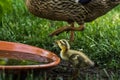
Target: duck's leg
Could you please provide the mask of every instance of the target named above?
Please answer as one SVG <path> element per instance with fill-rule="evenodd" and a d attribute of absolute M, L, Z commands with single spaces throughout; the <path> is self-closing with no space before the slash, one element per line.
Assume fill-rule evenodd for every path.
<path fill-rule="evenodd" d="M 63 32 L 66 31 L 80 31 L 84 30 L 84 25 L 80 25 L 80 27 L 74 27 L 74 24 L 72 22 L 71 26 L 60 27 L 60 28 L 50 34 L 49 36 L 53 36 L 58 35 Z M 71 32 L 71 38 L 72 40 L 74 36 L 72 36 L 73 34 L 73 32 Z"/>
<path fill-rule="evenodd" d="M 70 26 L 64 26 L 66 27 L 61 27 L 56 30 L 50 34 L 49 35 L 49 36 L 53 36 L 58 35 L 63 32 L 65 31 L 69 31 Z"/>
<path fill-rule="evenodd" d="M 70 34 L 70 41 L 73 42 L 74 40 L 74 31 L 71 31 Z M 72 23 L 71 26 L 72 27 L 74 28 L 74 23 Z"/>

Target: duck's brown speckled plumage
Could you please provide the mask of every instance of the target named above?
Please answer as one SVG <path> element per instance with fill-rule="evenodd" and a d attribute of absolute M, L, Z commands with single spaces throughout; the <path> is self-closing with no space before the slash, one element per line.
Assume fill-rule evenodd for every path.
<path fill-rule="evenodd" d="M 35 15 L 39 17 L 48 19 L 53 20 L 62 21 L 66 21 L 71 24 L 75 22 L 76 22 L 80 25 L 82 25 L 86 22 L 88 22 L 92 21 L 101 16 L 105 14 L 115 7 L 120 4 L 120 0 L 92 0 L 87 4 L 83 5 L 79 3 L 75 2 L 75 0 L 26 0 L 26 4 L 30 12 Z M 62 31 L 54 34 L 51 35 L 53 35 L 58 34 L 62 32 Z M 75 30 L 73 29 L 68 29 L 71 30 Z"/>
<path fill-rule="evenodd" d="M 33 13 L 33 14 L 42 18 L 45 18 L 53 20 L 65 21 L 70 22 L 76 21 L 80 24 L 85 23 L 81 21 L 84 21 L 84 18 L 87 13 L 88 13 L 86 9 L 80 4 L 80 5 L 73 0 L 69 1 L 69 2 L 66 0 L 67 1 L 63 0 L 60 1 L 56 0 L 45 0 L 47 1 L 43 0 L 44 1 L 38 0 L 28 0 L 27 2 L 29 3 L 28 7 L 31 13 Z M 37 3 L 39 4 L 36 4 Z"/>

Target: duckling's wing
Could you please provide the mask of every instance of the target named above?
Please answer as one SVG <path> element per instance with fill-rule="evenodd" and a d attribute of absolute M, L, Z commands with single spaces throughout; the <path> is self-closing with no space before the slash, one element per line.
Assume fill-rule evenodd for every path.
<path fill-rule="evenodd" d="M 69 50 L 70 55 L 69 55 L 73 61 L 74 62 L 76 60 L 78 64 L 78 61 L 80 66 L 82 63 L 83 67 L 84 65 L 87 66 L 85 65 L 92 66 L 94 65 L 94 62 L 85 54 L 79 51 L 73 50 Z"/>
<path fill-rule="evenodd" d="M 88 56 L 84 53 L 80 51 L 72 50 L 68 50 L 69 56 L 74 55 L 72 54 L 77 54 L 78 55 L 84 59 L 88 59 Z"/>
<path fill-rule="evenodd" d="M 81 56 L 80 58 L 80 55 L 76 54 L 72 54 L 69 58 L 70 63 L 76 67 L 82 65 L 80 64 L 84 62 L 84 60 Z"/>

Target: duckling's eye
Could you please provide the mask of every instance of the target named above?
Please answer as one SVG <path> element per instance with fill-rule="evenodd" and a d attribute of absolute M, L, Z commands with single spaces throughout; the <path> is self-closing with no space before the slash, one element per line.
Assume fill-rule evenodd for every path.
<path fill-rule="evenodd" d="M 62 41 L 60 41 L 61 46 L 62 45 L 64 45 L 66 44 Z"/>

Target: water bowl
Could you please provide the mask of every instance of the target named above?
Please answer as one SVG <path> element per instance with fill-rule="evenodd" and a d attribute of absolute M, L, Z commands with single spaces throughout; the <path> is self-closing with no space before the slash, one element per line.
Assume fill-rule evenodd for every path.
<path fill-rule="evenodd" d="M 20 70 L 38 69 L 47 69 L 57 66 L 60 62 L 60 58 L 52 52 L 49 51 L 44 49 L 28 45 L 19 43 L 11 42 L 4 41 L 0 41 L 0 70 L 11 70 L 15 71 Z"/>

